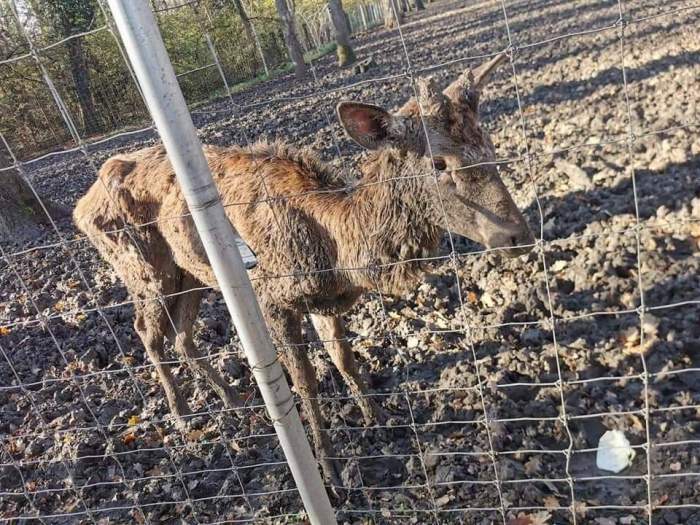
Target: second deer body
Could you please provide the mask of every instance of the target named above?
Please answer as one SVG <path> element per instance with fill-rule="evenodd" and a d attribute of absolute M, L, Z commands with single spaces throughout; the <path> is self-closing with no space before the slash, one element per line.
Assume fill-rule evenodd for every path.
<path fill-rule="evenodd" d="M 478 122 L 478 99 L 487 78 L 501 56 L 471 72 L 466 72 L 441 93 L 430 80 L 420 82 L 418 97 L 409 101 L 395 116 L 371 104 L 341 103 L 337 113 L 349 136 L 373 152 L 361 166 L 362 176 L 357 186 L 349 190 L 334 182 L 338 178 L 312 154 L 280 143 L 260 144 L 248 149 L 208 147 L 204 150 L 230 220 L 258 256 L 258 265 L 250 274 L 281 358 L 301 398 L 313 435 L 317 456 L 328 479 L 338 481 L 332 450 L 318 403 L 317 380 L 302 337 L 302 316 L 308 312 L 319 336 L 355 398 L 368 425 L 382 419 L 360 375 L 340 317 L 365 291 L 378 289 L 392 295 L 416 280 L 422 271 L 420 260 L 434 254 L 446 229 L 492 247 L 504 247 L 518 253 L 533 241 L 531 232 L 493 166 L 494 148 Z M 202 295 L 198 288 L 217 285 L 170 164 L 161 146 L 110 158 L 100 170 L 99 179 L 76 207 L 74 220 L 121 277 L 135 303 L 135 328 L 158 372 L 172 412 L 179 420 L 189 413 L 189 407 L 164 358 L 164 341 L 169 338 L 190 365 L 205 377 L 228 407 L 236 405 L 230 386 L 193 345 L 192 334 Z M 155 221 L 147 226 L 124 230 L 123 224 L 143 224 Z"/>

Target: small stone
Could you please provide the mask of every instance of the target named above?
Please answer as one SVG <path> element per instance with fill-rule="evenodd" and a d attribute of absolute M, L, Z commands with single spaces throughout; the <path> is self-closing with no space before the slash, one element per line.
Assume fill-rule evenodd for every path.
<path fill-rule="evenodd" d="M 439 507 L 443 507 L 449 503 L 453 498 L 453 496 L 452 495 L 448 493 L 440 497 L 435 500 L 437 506 Z"/>
<path fill-rule="evenodd" d="M 581 190 L 582 188 L 584 190 L 592 188 L 593 184 L 591 179 L 585 171 L 576 165 L 567 161 L 559 160 L 555 164 L 557 169 L 561 172 L 567 175 L 572 188 Z"/>
<path fill-rule="evenodd" d="M 610 518 L 604 517 L 595 518 L 595 520 L 594 521 L 596 525 L 617 525 L 615 520 Z"/>
<path fill-rule="evenodd" d="M 431 449 L 425 452 L 424 459 L 424 464 L 426 468 L 433 468 L 439 464 L 440 460 L 440 455 L 438 449 Z"/>
<path fill-rule="evenodd" d="M 31 457 L 32 456 L 37 456 L 41 454 L 44 450 L 44 445 L 42 440 L 35 440 L 28 445 L 25 451 L 26 455 Z"/>
<path fill-rule="evenodd" d="M 656 336 L 660 322 L 658 318 L 650 314 L 645 313 L 643 317 L 642 326 L 644 333 L 648 335 Z"/>
<path fill-rule="evenodd" d="M 54 393 L 54 401 L 58 402 L 65 401 L 69 401 L 73 399 L 73 393 L 70 387 L 67 387 L 63 389 Z"/>
<path fill-rule="evenodd" d="M 688 157 L 686 151 L 680 148 L 675 148 L 669 151 L 669 159 L 672 163 L 677 164 L 684 164 L 688 161 Z"/>
<path fill-rule="evenodd" d="M 669 158 L 662 154 L 657 154 L 654 158 L 649 164 L 649 170 L 655 171 L 662 172 L 668 167 L 669 163 Z"/>
<path fill-rule="evenodd" d="M 544 337 L 544 332 L 537 328 L 528 328 L 523 331 L 520 337 L 521 342 L 525 345 L 530 346 L 536 345 L 541 343 Z"/>
<path fill-rule="evenodd" d="M 562 270 L 567 267 L 568 263 L 567 261 L 563 260 L 558 260 L 552 264 L 550 268 L 552 272 L 558 272 Z"/>

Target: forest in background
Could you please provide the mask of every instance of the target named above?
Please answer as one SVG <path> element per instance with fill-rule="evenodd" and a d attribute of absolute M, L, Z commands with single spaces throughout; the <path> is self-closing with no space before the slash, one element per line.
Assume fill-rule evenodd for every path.
<path fill-rule="evenodd" d="M 105 0 L 0 0 L 0 131 L 19 160 L 27 160 L 48 151 L 75 146 L 76 135 L 84 140 L 146 125 L 150 120 L 115 34 Z M 278 0 L 150 0 L 186 100 L 192 107 L 227 93 L 205 35 L 210 37 L 229 88 L 238 90 L 271 77 L 292 71 L 301 79 L 308 74 L 308 60 L 336 50 L 341 68 L 354 61 L 351 43 L 352 34 L 382 24 L 390 27 L 395 24 L 395 16 L 410 9 L 423 9 L 421 0 L 381 0 L 377 3 L 358 0 Z M 75 125 L 73 130 L 68 128 L 48 84 L 54 87 Z M 0 165 L 9 165 L 9 155 L 5 152 L 0 157 Z"/>

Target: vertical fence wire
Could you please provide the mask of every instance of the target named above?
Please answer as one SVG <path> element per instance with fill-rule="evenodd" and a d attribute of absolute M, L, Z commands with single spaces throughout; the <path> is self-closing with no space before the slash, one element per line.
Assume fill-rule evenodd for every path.
<path fill-rule="evenodd" d="M 556 327 L 557 322 L 554 312 L 554 304 L 551 296 L 550 283 L 546 258 L 546 251 L 544 237 L 544 215 L 535 180 L 535 176 L 531 161 L 528 137 L 520 94 L 518 76 L 514 56 L 516 52 L 511 33 L 505 1 L 501 0 L 501 6 L 509 45 L 508 54 L 518 109 L 518 124 L 525 151 L 524 160 L 537 206 L 539 216 L 540 236 L 537 246 L 540 252 L 543 272 L 543 277 L 546 293 L 556 365 L 558 386 L 560 402 L 560 413 L 561 421 L 564 426 L 569 441 L 565 454 L 565 472 L 571 500 L 570 508 L 572 523 L 576 525 L 577 521 L 577 514 L 574 484 L 570 464 L 574 443 L 573 435 L 569 426 L 569 420 L 567 414 L 560 351 L 557 340 Z"/>
<path fill-rule="evenodd" d="M 496 451 L 494 447 L 489 424 L 489 417 L 484 394 L 482 376 L 475 349 L 472 342 L 471 327 L 466 320 L 467 316 L 463 315 L 463 331 L 472 357 L 480 400 L 483 420 L 489 448 L 488 454 L 492 467 L 495 487 L 498 495 L 500 516 L 503 524 L 506 525 L 506 510 L 499 475 Z M 436 175 L 434 177 L 434 183 L 438 190 L 438 198 L 451 251 L 450 255 L 451 263 L 454 273 L 460 310 L 464 315 L 467 311 L 463 299 L 458 269 L 455 245 L 442 194 Z M 391 4 L 406 64 L 406 70 L 414 96 L 418 101 L 418 91 L 412 69 L 410 56 L 401 25 L 401 18 L 397 10 L 396 2 L 391 1 Z M 426 141 L 428 154 L 433 165 L 435 165 L 428 127 L 424 117 L 423 108 L 418 104 L 419 114 L 423 131 Z M 416 431 L 416 439 L 418 444 L 421 463 L 426 479 L 426 483 L 430 485 L 419 438 Z M 432 491 L 430 491 L 436 522 L 438 522 L 437 507 Z M 411 411 L 411 423 L 415 431 L 415 420 Z"/>
<path fill-rule="evenodd" d="M 637 271 L 637 283 L 639 294 L 639 305 L 637 312 L 639 317 L 640 345 L 643 349 L 645 338 L 644 322 L 645 308 L 645 293 L 643 277 L 642 254 L 642 244 L 640 238 L 640 218 L 636 171 L 634 166 L 635 158 L 633 148 L 635 137 L 626 68 L 625 30 L 627 22 L 622 0 L 618 0 L 617 5 L 620 19 L 616 22 L 619 27 L 619 56 L 627 121 L 626 125 L 627 131 L 626 149 L 632 183 L 632 193 L 634 204 L 635 225 L 634 229 Z M 644 446 L 646 473 L 644 479 L 647 489 L 647 512 L 649 525 L 653 524 L 653 512 L 652 487 L 653 473 L 651 464 L 652 444 L 650 429 L 651 412 L 649 408 L 649 373 L 645 355 L 642 350 L 639 354 L 643 371 L 642 377 L 643 387 L 643 415 L 645 423 L 645 442 Z"/>
<path fill-rule="evenodd" d="M 38 194 L 34 189 L 27 177 L 23 175 L 23 180 L 28 184 L 34 196 L 40 204 L 58 237 L 61 244 L 75 268 L 82 282 L 92 297 L 100 317 L 106 325 L 118 349 L 134 387 L 140 397 L 144 407 L 147 406 L 146 398 L 138 386 L 138 382 L 127 364 L 126 354 L 111 324 L 104 313 L 99 307 L 98 300 L 91 287 L 79 264 L 63 241 L 63 236 Z M 18 25 L 22 30 L 37 65 L 41 70 L 46 85 L 77 145 L 99 180 L 98 171 L 89 152 L 85 146 L 70 115 L 66 106 L 43 65 L 39 56 L 34 49 L 33 43 L 24 29 L 15 4 L 13 0 L 12 6 Z M 173 459 L 173 454 L 164 440 L 163 447 L 176 474 L 185 495 L 187 504 L 196 512 L 186 483 L 178 462 Z M 124 228 L 139 256 L 144 259 L 139 244 L 131 234 L 128 224 L 124 221 Z M 51 331 L 47 322 L 46 327 L 65 363 L 69 364 L 58 341 Z M 10 154 L 20 175 L 22 175 L 21 167 L 3 136 L 2 139 L 6 149 Z M 162 306 L 165 310 L 174 332 L 178 332 L 167 309 L 165 301 L 161 296 L 160 301 Z M 95 415 L 91 413 L 105 441 L 110 441 Z M 109 188 L 105 187 L 111 206 L 116 205 Z M 128 479 L 120 462 L 115 456 L 114 461 L 120 466 L 123 479 Z M 78 384 L 84 404 L 90 412 L 89 404 Z M 42 312 L 34 305 L 38 315 Z M 15 271 L 17 278 L 21 280 L 20 274 Z M 145 519 L 144 509 L 139 509 Z M 186 439 L 185 434 L 181 431 L 183 439 Z M 22 282 L 23 288 L 27 289 L 26 285 Z M 194 520 L 199 523 L 195 515 Z M 134 501 L 139 508 L 137 500 Z"/>

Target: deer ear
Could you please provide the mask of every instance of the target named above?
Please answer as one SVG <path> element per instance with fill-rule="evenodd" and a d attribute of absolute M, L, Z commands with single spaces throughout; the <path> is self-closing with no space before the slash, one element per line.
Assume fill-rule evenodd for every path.
<path fill-rule="evenodd" d="M 376 149 L 384 144 L 389 140 L 392 130 L 392 126 L 394 119 L 390 114 L 380 107 L 368 104 L 353 102 L 341 102 L 337 107 L 337 112 L 340 123 L 350 138 L 366 149 Z"/>

